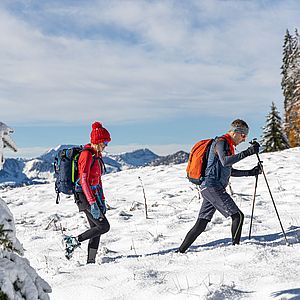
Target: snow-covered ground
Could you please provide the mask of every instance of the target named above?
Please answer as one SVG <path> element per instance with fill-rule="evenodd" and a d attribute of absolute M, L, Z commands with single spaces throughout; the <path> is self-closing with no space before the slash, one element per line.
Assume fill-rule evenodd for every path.
<path fill-rule="evenodd" d="M 106 198 L 111 208 L 107 214 L 112 229 L 101 238 L 101 248 L 95 265 L 85 265 L 87 242 L 76 251 L 71 261 L 65 260 L 61 229 L 67 234 L 76 235 L 87 229 L 87 223 L 83 214 L 78 213 L 72 198 L 63 197 L 59 205 L 55 204 L 54 184 L 38 185 L 2 190 L 0 195 L 8 204 L 15 218 L 17 234 L 25 249 L 25 255 L 37 271 L 51 286 L 53 291 L 50 296 L 52 300 L 101 299 L 300 299 L 300 149 L 296 148 L 277 153 L 260 155 L 265 165 L 265 170 L 290 246 L 286 245 L 271 199 L 262 175 L 259 178 L 252 234 L 252 239 L 248 240 L 249 227 L 255 177 L 232 178 L 231 182 L 235 201 L 245 214 L 242 242 L 239 246 L 232 246 L 230 236 L 231 218 L 226 219 L 217 212 L 205 232 L 198 238 L 186 254 L 173 253 L 195 222 L 201 203 L 197 189 L 185 179 L 185 164 L 172 166 L 148 167 L 105 175 L 103 179 Z M 234 167 L 242 169 L 248 169 L 257 164 L 255 156 L 246 159 Z M 149 219 L 145 219 L 143 191 L 138 176 L 142 179 L 148 203 L 148 211 Z"/>
<path fill-rule="evenodd" d="M 24 250 L 16 235 L 15 225 L 13 216 L 8 207 L 5 201 L 0 198 L 0 217 L 1 233 L 0 237 L 1 241 L 0 252 L 0 299 L 3 300 L 8 299 L 19 300 L 23 299 L 38 300 L 36 299 L 45 300 L 49 300 L 49 293 L 51 293 L 51 288 L 36 272 L 30 265 L 30 263 L 27 258 L 22 257 L 24 253 Z"/>

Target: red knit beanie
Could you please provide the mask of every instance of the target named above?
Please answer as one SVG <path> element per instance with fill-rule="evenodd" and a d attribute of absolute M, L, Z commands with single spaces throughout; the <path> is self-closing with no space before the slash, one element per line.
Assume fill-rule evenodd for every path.
<path fill-rule="evenodd" d="M 109 132 L 104 128 L 100 122 L 94 122 L 92 125 L 92 130 L 90 135 L 91 143 L 93 144 L 97 144 L 105 142 L 110 142 L 111 140 L 111 138 Z"/>

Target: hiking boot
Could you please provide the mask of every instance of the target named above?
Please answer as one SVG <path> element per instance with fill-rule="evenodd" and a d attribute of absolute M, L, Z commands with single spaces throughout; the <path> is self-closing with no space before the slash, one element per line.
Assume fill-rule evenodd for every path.
<path fill-rule="evenodd" d="M 73 255 L 74 250 L 82 244 L 76 239 L 78 238 L 71 236 L 69 236 L 65 235 L 63 239 L 63 240 L 65 244 L 65 257 L 69 260 Z"/>
<path fill-rule="evenodd" d="M 87 264 L 95 264 L 97 262 L 94 260 L 87 260 Z"/>
<path fill-rule="evenodd" d="M 95 249 L 88 247 L 88 251 L 87 264 L 93 264 L 96 262 L 96 258 L 97 250 L 99 249 Z"/>

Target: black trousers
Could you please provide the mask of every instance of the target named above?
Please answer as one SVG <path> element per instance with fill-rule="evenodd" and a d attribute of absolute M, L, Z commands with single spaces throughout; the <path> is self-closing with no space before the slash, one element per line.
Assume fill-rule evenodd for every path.
<path fill-rule="evenodd" d="M 102 219 L 94 219 L 89 209 L 88 209 L 84 211 L 84 212 L 87 218 L 87 220 L 91 228 L 87 230 L 78 236 L 78 241 L 81 242 L 86 241 L 84 240 L 89 240 L 89 247 L 94 249 L 98 249 L 99 244 L 100 240 L 100 236 L 108 232 L 110 228 L 110 225 L 106 217 L 103 215 Z"/>
<path fill-rule="evenodd" d="M 110 225 L 107 219 L 103 213 L 99 219 L 94 219 L 91 213 L 90 206 L 86 199 L 85 195 L 82 193 L 75 193 L 75 201 L 80 211 L 85 213 L 87 220 L 89 224 L 90 228 L 78 236 L 78 242 L 82 242 L 89 239 L 88 246 L 88 262 L 94 262 L 97 251 L 99 246 L 100 240 L 100 235 L 107 233 L 110 229 Z"/>

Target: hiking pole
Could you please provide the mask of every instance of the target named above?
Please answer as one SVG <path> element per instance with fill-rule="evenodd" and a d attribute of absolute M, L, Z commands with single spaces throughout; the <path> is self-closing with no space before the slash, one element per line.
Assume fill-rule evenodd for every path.
<path fill-rule="evenodd" d="M 253 197 L 252 210 L 250 223 L 249 238 L 250 240 L 251 238 L 252 222 L 253 220 L 254 211 L 255 203 L 256 193 L 258 181 L 258 175 L 256 175 L 255 182 L 254 195 Z"/>
<path fill-rule="evenodd" d="M 262 171 L 262 173 L 264 177 L 269 193 L 277 216 L 281 227 L 282 232 L 285 238 L 286 244 L 289 245 L 286 234 L 283 228 L 282 222 L 281 222 L 277 208 L 270 188 L 268 183 L 267 178 L 262 165 L 262 161 L 261 161 L 258 153 L 256 153 L 257 159 L 258 159 L 258 163 Z M 256 139 L 254 139 L 248 143 L 250 143 L 252 145 L 254 145 L 256 142 L 257 144 Z"/>

